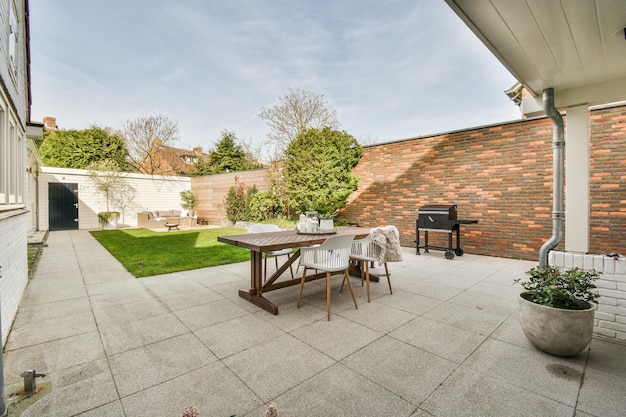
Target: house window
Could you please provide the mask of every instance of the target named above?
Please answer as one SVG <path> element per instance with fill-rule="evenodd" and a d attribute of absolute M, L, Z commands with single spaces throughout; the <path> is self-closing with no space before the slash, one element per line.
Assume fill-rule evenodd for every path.
<path fill-rule="evenodd" d="M 25 149 L 23 136 L 18 132 L 16 121 L 8 118 L 8 114 L 4 109 L 0 107 L 0 210 L 19 208 L 23 207 L 24 203 L 23 196 L 24 192 L 25 170 Z"/>
<path fill-rule="evenodd" d="M 189 155 L 183 155 L 182 158 L 187 164 L 193 164 L 197 163 L 198 159 L 197 157 Z"/>
<path fill-rule="evenodd" d="M 9 64 L 10 72 L 13 77 L 17 77 L 18 73 L 18 63 L 19 58 L 18 53 L 19 49 L 18 45 L 19 37 L 20 30 L 17 17 L 15 2 L 13 2 L 9 8 Z"/>

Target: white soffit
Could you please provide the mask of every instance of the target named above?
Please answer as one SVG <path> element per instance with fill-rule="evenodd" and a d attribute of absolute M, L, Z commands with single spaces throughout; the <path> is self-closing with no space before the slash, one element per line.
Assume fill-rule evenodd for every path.
<path fill-rule="evenodd" d="M 626 0 L 446 0 L 446 2 L 500 61 L 534 97 L 523 100 L 522 111 L 527 114 L 541 112 L 541 94 L 545 88 L 555 88 L 555 105 L 560 108 L 584 104 L 599 105 L 626 100 L 626 39 L 623 29 L 626 25 Z"/>

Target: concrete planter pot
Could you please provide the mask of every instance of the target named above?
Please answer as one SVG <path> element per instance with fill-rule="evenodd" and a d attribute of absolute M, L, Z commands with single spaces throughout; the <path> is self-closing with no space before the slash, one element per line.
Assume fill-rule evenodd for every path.
<path fill-rule="evenodd" d="M 587 302 L 588 308 L 581 310 L 574 310 L 549 307 L 534 303 L 528 300 L 531 292 L 521 292 L 519 300 L 519 318 L 520 324 L 527 338 L 538 350 L 557 356 L 571 356 L 575 355 L 587 347 L 591 340 L 593 332 L 594 314 L 594 308 Z"/>

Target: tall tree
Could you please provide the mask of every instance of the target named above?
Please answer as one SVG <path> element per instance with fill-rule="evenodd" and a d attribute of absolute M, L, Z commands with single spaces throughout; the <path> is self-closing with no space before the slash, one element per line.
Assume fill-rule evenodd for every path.
<path fill-rule="evenodd" d="M 325 127 L 336 129 L 340 126 L 336 115 L 336 111 L 330 108 L 323 95 L 299 89 L 293 89 L 279 99 L 279 104 L 268 108 L 262 108 L 258 116 L 267 120 L 270 130 L 266 137 L 276 146 L 277 155 L 282 156 L 283 152 L 298 135 L 309 128 L 321 129 Z"/>
<path fill-rule="evenodd" d="M 166 116 L 160 114 L 154 115 L 146 115 L 140 114 L 137 119 L 124 121 L 122 133 L 128 149 L 130 164 L 136 171 L 151 174 L 158 173 L 162 165 L 167 158 L 164 154 L 168 152 L 168 148 L 173 146 L 178 140 L 178 126 L 177 122 L 171 120 Z"/>
<path fill-rule="evenodd" d="M 47 166 L 66 168 L 86 169 L 90 164 L 104 160 L 113 160 L 121 170 L 125 170 L 127 163 L 128 152 L 123 140 L 119 135 L 111 134 L 108 129 L 102 128 L 94 125 L 87 129 L 81 130 L 57 130 L 44 132 L 44 139 L 39 147 L 39 152 L 43 162 Z"/>
<path fill-rule="evenodd" d="M 234 132 L 226 130 L 221 131 L 221 138 L 214 148 L 204 160 L 199 160 L 192 169 L 189 175 L 194 176 L 208 175 L 226 172 L 233 172 L 256 168 L 260 166 L 258 163 L 250 158 L 250 154 L 239 144 Z"/>
<path fill-rule="evenodd" d="M 362 154 L 362 149 L 355 138 L 347 133 L 327 128 L 320 129 L 309 129 L 299 135 L 289 146 L 286 151 L 287 159 L 286 165 L 288 174 L 287 191 L 289 205 L 298 211 L 313 209 L 323 213 L 334 214 L 346 205 L 348 196 L 358 187 L 358 178 L 352 173 L 352 169 L 358 164 Z"/>
<path fill-rule="evenodd" d="M 293 89 L 279 99 L 279 104 L 268 108 L 262 108 L 257 116 L 267 120 L 270 131 L 267 135 L 269 143 L 274 144 L 275 147 L 269 174 L 271 191 L 282 203 L 286 210 L 287 217 L 291 217 L 289 204 L 285 204 L 288 199 L 286 193 L 288 181 L 288 172 L 285 167 L 286 157 L 286 150 L 298 135 L 310 128 L 321 129 L 325 128 L 336 129 L 340 126 L 334 109 L 330 108 L 323 95 L 299 89 Z"/>

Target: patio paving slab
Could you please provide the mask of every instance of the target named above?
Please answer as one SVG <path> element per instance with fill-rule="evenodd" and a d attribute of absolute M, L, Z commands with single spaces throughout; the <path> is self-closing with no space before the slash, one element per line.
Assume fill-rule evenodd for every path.
<path fill-rule="evenodd" d="M 333 364 L 333 360 L 305 343 L 290 335 L 285 334 L 272 340 L 223 359 L 224 364 L 230 369 L 261 399 L 266 402 L 297 386 Z M 265 357 L 261 362 L 258 357 Z"/>
<path fill-rule="evenodd" d="M 464 364 L 472 370 L 485 374 L 532 392 L 565 404 L 573 408 L 576 404 L 578 388 L 582 381 L 586 351 L 572 358 L 560 358 L 545 354 L 537 351 L 511 345 L 500 341 L 490 339 L 485 341 L 468 359 Z"/>
<path fill-rule="evenodd" d="M 165 314 L 169 312 L 165 306 L 157 300 L 151 299 L 137 301 L 123 304 L 108 305 L 100 307 L 93 307 L 93 313 L 99 328 L 104 329 L 104 328 L 149 318 Z"/>
<path fill-rule="evenodd" d="M 118 396 L 106 359 L 101 359 L 96 361 L 50 373 L 46 376 L 49 380 L 53 387 L 52 391 L 28 408 L 21 416 L 26 417 L 48 417 L 71 416 L 86 412 L 117 400 Z"/>
<path fill-rule="evenodd" d="M 478 346 L 485 341 L 486 336 L 471 331 L 465 330 L 433 320 L 422 317 L 418 317 L 389 333 L 389 335 L 423 350 L 459 364 L 463 362 Z"/>
<path fill-rule="evenodd" d="M 104 358 L 105 356 L 98 332 L 94 332 L 68 337 L 15 350 L 5 350 L 5 383 L 15 383 L 23 385 L 23 379 L 20 375 L 25 369 L 32 369 L 44 372 L 53 372 L 80 365 Z"/>
<path fill-rule="evenodd" d="M 111 369 L 118 390 L 121 396 L 126 396 L 156 385 L 198 369 L 216 361 L 216 357 L 191 333 L 181 335 L 112 356 L 109 360 Z"/>
<path fill-rule="evenodd" d="M 201 415 L 261 417 L 268 403 L 276 402 L 281 415 L 294 417 L 343 416 L 445 417 L 454 416 L 518 416 L 537 415 L 590 417 L 621 416 L 626 406 L 626 345 L 594 337 L 589 348 L 575 358 L 555 358 L 535 350 L 524 336 L 517 319 L 517 292 L 513 280 L 537 263 L 468 254 L 447 261 L 440 252 L 415 256 L 415 248 L 403 248 L 404 261 L 389 264 L 394 292 L 391 296 L 385 279 L 372 285 L 372 303 L 367 302 L 365 288 L 354 278 L 359 309 L 355 309 L 347 288 L 339 295 L 340 277 L 334 277 L 330 322 L 326 320 L 325 281 L 307 282 L 301 308 L 296 308 L 298 286 L 289 287 L 264 295 L 279 306 L 279 315 L 272 315 L 239 297 L 238 291 L 250 286 L 250 266 L 247 262 L 136 279 L 129 274 L 87 231 L 51 232 L 37 271 L 27 287 L 3 353 L 7 397 L 13 399 L 23 383 L 20 373 L 29 368 L 48 374 L 37 382 L 46 389 L 22 415 L 108 417 L 179 416 L 187 405 L 197 405 Z"/>
<path fill-rule="evenodd" d="M 169 313 L 141 320 L 113 325 L 100 330 L 103 345 L 108 355 L 112 355 L 133 349 L 184 334 L 189 332 L 189 329 L 182 324 L 173 314 Z"/>
<path fill-rule="evenodd" d="M 618 376 L 612 373 L 597 370 L 593 368 L 588 368 L 585 372 L 585 381 L 581 389 L 578 401 L 578 410 L 586 412 L 593 416 L 602 417 L 619 417 L 623 416 L 626 409 L 626 377 Z"/>
<path fill-rule="evenodd" d="M 332 316 L 331 321 L 327 321 L 325 313 L 322 319 L 294 330 L 291 334 L 321 352 L 338 361 L 378 339 L 382 337 L 383 333 L 375 331 L 359 324 L 346 319 L 340 316 Z"/>
<path fill-rule="evenodd" d="M 330 367 L 309 379 L 275 399 L 281 415 L 304 417 L 325 416 L 362 417 L 398 416 L 408 416 L 416 407 L 404 399 L 345 366 L 338 363 Z M 262 416 L 263 409 L 258 409 L 251 413 L 247 414 L 246 417 Z"/>
<path fill-rule="evenodd" d="M 417 406 L 426 399 L 458 366 L 454 363 L 388 336 L 385 336 L 342 360 L 341 363 L 381 386 Z M 403 358 L 399 362 L 398 358 Z"/>
<path fill-rule="evenodd" d="M 227 300 L 222 299 L 182 310 L 175 311 L 173 314 L 191 330 L 197 330 L 211 326 L 215 324 L 227 321 L 237 317 L 245 316 L 250 313 Z"/>
<path fill-rule="evenodd" d="M 203 410 L 201 415 L 213 416 L 221 416 L 244 415 L 262 404 L 250 389 L 232 372 L 222 362 L 215 362 L 206 366 L 153 387 L 123 398 L 122 402 L 126 416 L 179 416 L 185 408 L 194 404 L 198 409 Z"/>
<path fill-rule="evenodd" d="M 279 336 L 285 333 L 271 324 L 253 315 L 245 315 L 234 319 L 197 330 L 194 334 L 219 358 L 224 358 L 258 345 L 274 339 Z"/>
<path fill-rule="evenodd" d="M 574 408 L 511 384 L 462 365 L 419 407 L 434 417 L 471 417 L 496 416 L 519 417 L 536 416 L 569 417 L 573 416 Z"/>
<path fill-rule="evenodd" d="M 5 348 L 9 350 L 14 350 L 21 347 L 30 346 L 54 340 L 58 340 L 85 333 L 92 332 L 97 330 L 95 321 L 92 312 L 89 311 L 68 316 L 57 317 L 28 322 L 14 328 L 8 338 Z"/>

